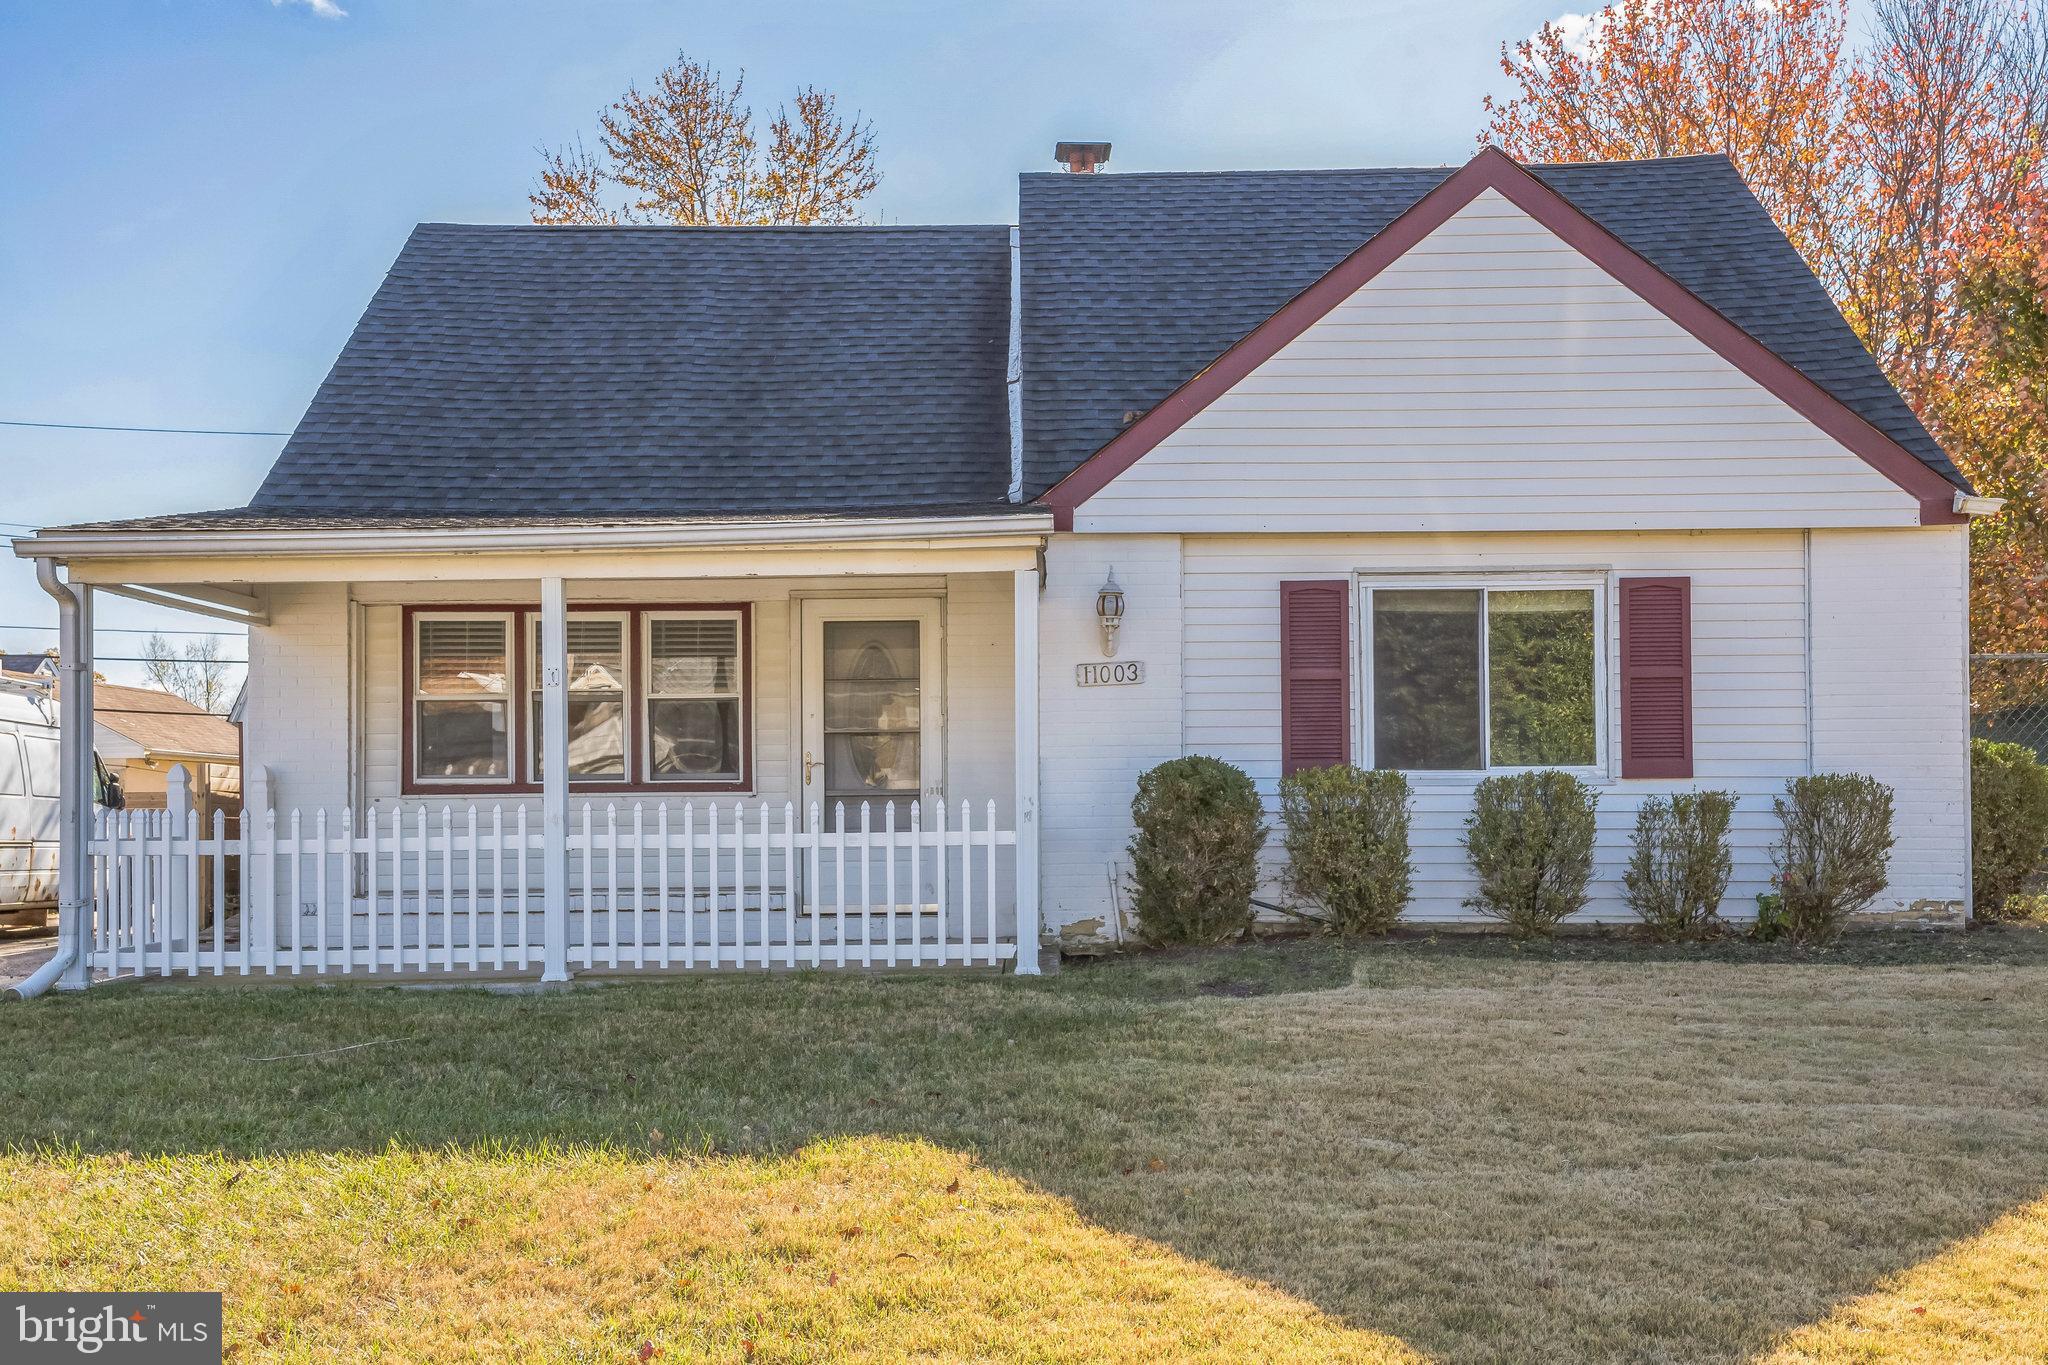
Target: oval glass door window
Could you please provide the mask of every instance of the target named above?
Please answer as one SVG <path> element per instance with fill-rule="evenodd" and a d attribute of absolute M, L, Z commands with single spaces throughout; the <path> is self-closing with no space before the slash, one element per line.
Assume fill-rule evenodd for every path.
<path fill-rule="evenodd" d="M 823 624 L 824 795 L 829 808 L 845 802 L 848 827 L 859 828 L 858 803 L 871 802 L 873 829 L 884 827 L 883 801 L 897 801 L 897 828 L 908 828 L 908 805 L 921 791 L 922 665 L 919 621 L 828 621 Z"/>

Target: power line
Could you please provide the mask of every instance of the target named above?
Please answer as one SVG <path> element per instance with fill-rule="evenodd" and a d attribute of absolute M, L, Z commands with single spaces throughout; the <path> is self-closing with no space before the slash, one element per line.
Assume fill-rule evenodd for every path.
<path fill-rule="evenodd" d="M 199 664 L 216 664 L 230 666 L 246 666 L 249 661 L 245 659 L 189 659 L 172 656 L 115 656 L 95 654 L 92 663 L 114 662 L 168 663 L 180 665 Z"/>
<path fill-rule="evenodd" d="M 113 662 L 165 663 L 176 665 L 211 665 L 248 666 L 248 659 L 191 658 L 175 655 L 149 656 L 120 656 L 95 653 L 92 659 L 93 664 Z"/>
<path fill-rule="evenodd" d="M 291 432 L 235 429 L 206 429 L 50 422 L 0 419 L 0 426 L 28 428 L 112 432 L 249 437 L 288 437 Z"/>

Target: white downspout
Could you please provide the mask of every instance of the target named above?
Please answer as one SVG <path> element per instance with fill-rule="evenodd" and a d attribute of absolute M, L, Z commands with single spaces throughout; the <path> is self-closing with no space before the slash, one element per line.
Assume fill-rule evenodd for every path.
<path fill-rule="evenodd" d="M 1007 499 L 1014 504 L 1023 502 L 1023 429 L 1021 403 L 1022 359 L 1021 292 L 1021 237 L 1019 228 L 1010 228 L 1010 294 L 1008 356 L 1006 374 L 1006 387 L 1010 448 L 1010 480 Z"/>
<path fill-rule="evenodd" d="M 58 945 L 52 957 L 26 979 L 7 990 L 10 997 L 26 1000 L 40 995 L 61 980 L 65 989 L 82 989 L 88 980 L 82 941 L 87 912 L 83 890 L 88 881 L 83 872 L 88 855 L 85 823 L 92 810 L 91 787 L 80 790 L 79 775 L 91 758 L 81 761 L 80 754 L 91 755 L 88 687 L 91 669 L 80 641 L 82 622 L 79 596 L 58 577 L 53 559 L 37 558 L 34 566 L 39 585 L 57 601 L 60 615 L 60 807 Z"/>

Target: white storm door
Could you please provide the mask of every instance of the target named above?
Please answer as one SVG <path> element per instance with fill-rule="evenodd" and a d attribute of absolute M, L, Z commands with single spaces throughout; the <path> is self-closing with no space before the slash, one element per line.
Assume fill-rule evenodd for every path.
<path fill-rule="evenodd" d="M 936 598 L 810 599 L 803 604 L 800 773 L 805 820 L 815 803 L 823 830 L 832 830 L 842 806 L 847 830 L 860 830 L 862 804 L 867 806 L 871 830 L 882 830 L 892 807 L 898 830 L 909 829 L 912 801 L 922 801 L 924 824 L 929 828 L 931 804 L 944 798 L 941 610 Z"/>

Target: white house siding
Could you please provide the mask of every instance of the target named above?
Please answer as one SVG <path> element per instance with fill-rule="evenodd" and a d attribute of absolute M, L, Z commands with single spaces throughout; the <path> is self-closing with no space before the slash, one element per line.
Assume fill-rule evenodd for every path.
<path fill-rule="evenodd" d="M 1041 613 L 1041 901 L 1045 926 L 1087 937 L 1115 937 L 1115 910 L 1130 832 L 1130 805 L 1139 773 L 1182 752 L 1181 675 L 1182 624 L 1180 539 L 1173 536 L 1057 536 L 1049 545 Z M 1144 664 L 1146 681 L 1137 685 L 1081 688 L 1076 682 L 1076 665 L 1104 661 L 1095 600 L 1112 567 L 1127 600 L 1116 658 Z"/>
<path fill-rule="evenodd" d="M 350 738 L 351 608 L 346 584 L 280 584 L 267 589 L 268 623 L 249 628 L 249 667 L 243 726 L 245 793 L 258 768 L 267 768 L 277 808 L 324 806 L 337 811 L 351 801 Z"/>
<path fill-rule="evenodd" d="M 1536 531 L 1917 525 L 1919 508 L 1912 498 L 1494 191 L 1488 190 L 1078 508 L 1074 529 L 1086 532 Z"/>
<path fill-rule="evenodd" d="M 1967 531 L 1952 526 L 1902 533 L 1818 530 L 1812 535 L 1814 764 L 1820 770 L 1869 772 L 1894 788 L 1896 840 L 1886 901 L 1900 907 L 1921 900 L 1949 902 L 1967 899 L 1969 792 L 1967 734 Z"/>
<path fill-rule="evenodd" d="M 1695 781 L 1619 781 L 1618 732 L 1619 679 L 1610 668 L 1603 719 L 1610 776 L 1597 784 L 1601 799 L 1592 918 L 1626 918 L 1618 876 L 1642 796 L 1700 786 L 1731 790 L 1739 798 L 1734 824 L 1735 875 L 1725 913 L 1750 913 L 1770 874 L 1768 850 L 1776 827 L 1769 800 L 1787 778 L 1807 771 L 1804 543 L 1800 532 L 1469 536 L 1189 537 L 1186 542 L 1186 748 L 1234 762 L 1252 774 L 1276 815 L 1281 743 L 1278 584 L 1287 579 L 1350 578 L 1357 573 L 1424 570 L 1596 570 L 1603 574 L 1682 574 L 1692 577 Z M 1418 774 L 1412 834 L 1416 871 L 1411 917 L 1461 919 L 1472 884 L 1460 838 L 1476 777 Z M 1353 640 L 1354 755 L 1358 753 L 1359 662 Z M 1618 626 L 1618 595 L 1609 588 L 1607 607 L 1608 654 Z M 1280 863 L 1277 824 L 1268 870 Z"/>

